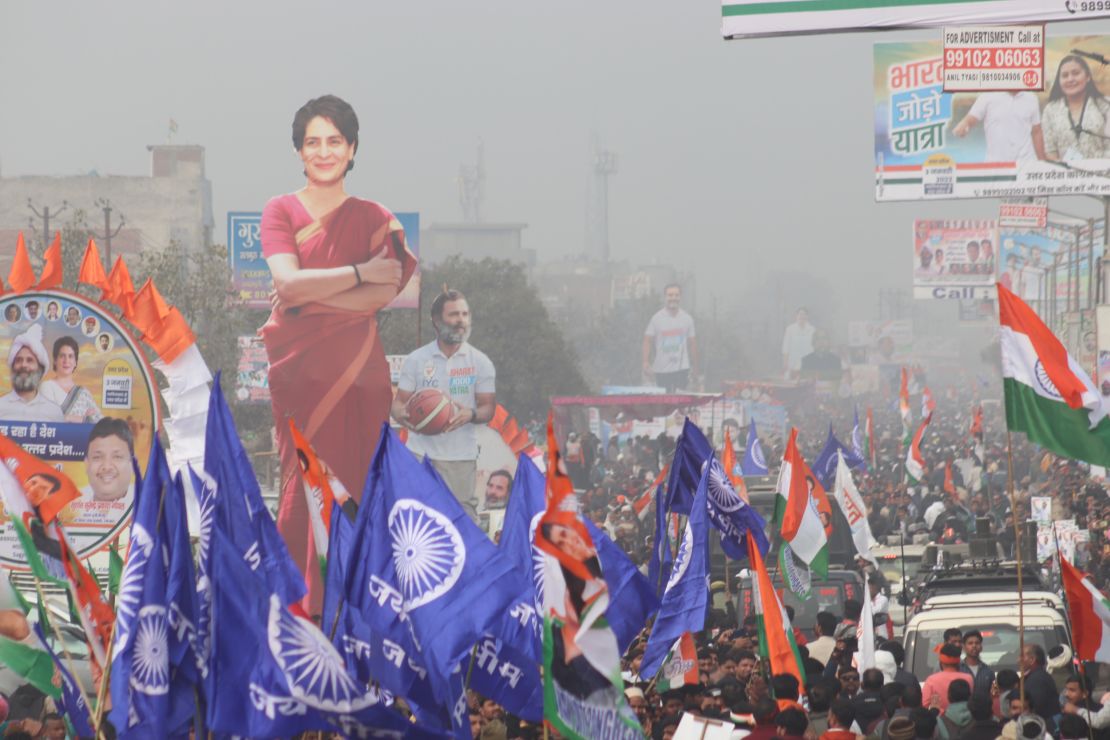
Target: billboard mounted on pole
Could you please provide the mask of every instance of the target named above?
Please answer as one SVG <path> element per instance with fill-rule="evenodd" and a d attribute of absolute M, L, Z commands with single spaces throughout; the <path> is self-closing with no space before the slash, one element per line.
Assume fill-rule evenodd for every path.
<path fill-rule="evenodd" d="M 725 39 L 768 36 L 965 25 L 1040 23 L 1055 21 L 1089 20 L 1110 15 L 1110 5 L 1101 0 L 722 0 L 722 34 Z"/>
<path fill-rule="evenodd" d="M 1110 78 L 1110 35 L 1071 37 L 1048 36 L 1045 48 L 1045 91 L 951 93 L 944 90 L 945 61 L 941 41 L 875 43 L 873 81 L 876 100 L 873 115 L 876 201 L 970 198 L 1026 198 L 1059 195 L 1110 195 Z"/>

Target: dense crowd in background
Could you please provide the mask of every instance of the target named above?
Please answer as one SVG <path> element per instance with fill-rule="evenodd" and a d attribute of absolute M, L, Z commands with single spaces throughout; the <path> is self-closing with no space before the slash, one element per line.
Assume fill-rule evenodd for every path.
<path fill-rule="evenodd" d="M 995 670 L 978 660 L 984 637 L 976 632 L 946 634 L 938 657 L 942 668 L 923 683 L 903 668 L 903 645 L 895 639 L 877 644 L 876 668 L 861 672 L 853 665 L 861 603 L 848 599 L 838 613 L 821 612 L 810 640 L 796 631 L 806 670 L 805 686 L 789 675 L 768 676 L 758 657 L 758 635 L 754 615 L 735 614 L 734 583 L 713 583 L 726 597 L 715 600 L 697 644 L 699 684 L 661 694 L 637 673 L 650 627 L 624 655 L 626 696 L 649 737 L 659 740 L 672 737 L 684 712 L 737 722 L 736 737 L 910 740 L 920 738 L 987 740 L 1027 737 L 1110 738 L 1110 693 L 1099 696 L 1087 676 L 1073 676 L 1061 689 L 1045 670 L 1051 658 L 1031 643 L 1021 658 L 1027 703 L 1021 704 L 1016 670 Z M 848 446 L 857 412 L 862 425 L 868 407 L 872 408 L 877 464 L 852 473 L 867 507 L 871 531 L 879 542 L 903 534 L 907 542 L 966 543 L 981 517 L 986 517 L 1004 557 L 1014 557 L 1014 516 L 1020 523 L 1030 518 L 1031 496 L 1051 497 L 1053 521 L 1074 518 L 1078 529 L 1090 531 L 1090 542 L 1076 551 L 1076 562 L 1104 592 L 1110 581 L 1110 543 L 1107 539 L 1110 485 L 1098 469 L 1042 451 L 1019 434 L 1012 436 L 1013 500 L 1009 491 L 1007 432 L 1000 395 L 974 378 L 932 387 L 937 406 L 922 445 L 927 475 L 915 486 L 905 481 L 903 430 L 896 388 L 854 400 L 813 394 L 787 407 L 789 424 L 798 428 L 802 453 L 811 464 L 823 446 L 830 426 Z M 652 485 L 673 454 L 676 441 L 667 435 L 602 439 L 583 429 L 572 438 L 581 448 L 569 471 L 583 494 L 585 514 L 606 531 L 646 573 L 655 517 L 638 515 L 633 505 Z M 542 737 L 540 729 L 507 716 L 492 702 L 473 696 L 472 715 L 475 737 Z M 773 481 L 785 445 L 780 430 L 758 430 Z M 979 450 L 970 432 L 975 407 L 983 406 L 983 444 Z M 742 459 L 747 441 L 743 429 L 732 441 L 737 460 Z M 911 397 L 914 429 L 920 422 L 920 395 Z M 720 452 L 721 434 L 697 418 Z M 945 491 L 946 470 L 950 471 L 952 494 Z M 1053 566 L 1050 558 L 1041 564 L 1047 573 Z M 921 390 L 923 373 L 914 382 Z"/>

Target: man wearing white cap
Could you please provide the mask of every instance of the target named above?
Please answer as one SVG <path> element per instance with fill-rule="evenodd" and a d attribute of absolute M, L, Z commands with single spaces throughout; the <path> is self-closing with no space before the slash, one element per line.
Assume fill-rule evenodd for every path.
<path fill-rule="evenodd" d="M 64 421 L 64 415 L 59 405 L 39 393 L 41 383 L 50 366 L 50 358 L 42 338 L 42 325 L 35 324 L 29 327 L 26 332 L 15 337 L 8 354 L 8 365 L 11 370 L 11 381 L 12 391 L 0 398 L 0 419 L 8 421 Z"/>

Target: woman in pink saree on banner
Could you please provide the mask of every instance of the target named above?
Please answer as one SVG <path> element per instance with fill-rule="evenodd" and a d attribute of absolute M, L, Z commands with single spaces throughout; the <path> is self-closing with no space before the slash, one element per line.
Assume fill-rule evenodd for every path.
<path fill-rule="evenodd" d="M 317 568 L 305 567 L 316 559 L 309 538 L 309 521 L 301 474 L 288 422 L 291 416 L 322 459 L 326 461 L 348 491 L 360 498 L 382 422 L 388 418 L 392 395 L 389 370 L 377 329 L 377 313 L 395 298 L 417 267 L 399 221 L 382 204 L 347 195 L 344 184 L 358 150 L 358 119 L 350 104 L 330 94 L 309 101 L 294 115 L 293 144 L 303 164 L 306 183 L 300 191 L 272 198 L 264 208 L 261 224 L 262 249 L 273 277 L 272 314 L 260 331 L 270 362 L 269 383 L 282 470 L 278 525 L 293 557 L 309 580 L 311 612 L 318 613 L 322 592 Z"/>

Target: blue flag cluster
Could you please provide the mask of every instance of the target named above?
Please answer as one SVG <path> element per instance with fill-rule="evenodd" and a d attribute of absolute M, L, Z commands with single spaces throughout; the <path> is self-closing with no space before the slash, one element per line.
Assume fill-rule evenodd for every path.
<path fill-rule="evenodd" d="M 843 453 L 845 462 L 849 469 L 855 469 L 864 466 L 864 459 L 856 450 L 848 448 L 836 438 L 830 425 L 825 445 L 813 463 L 812 470 L 825 490 L 830 490 L 835 482 L 836 470 L 838 462 L 837 452 Z"/>
<path fill-rule="evenodd" d="M 746 537 L 753 537 L 761 553 L 765 553 L 769 545 L 765 532 L 766 522 L 753 507 L 745 503 L 733 487 L 729 478 L 717 459 L 711 445 L 699 428 L 687 419 L 677 443 L 668 481 L 666 511 L 690 515 L 693 507 L 700 481 L 707 466 L 708 470 L 706 498 L 709 523 L 721 532 L 721 544 L 725 554 L 734 559 L 745 559 L 747 555 Z M 659 553 L 652 553 L 654 559 Z"/>

